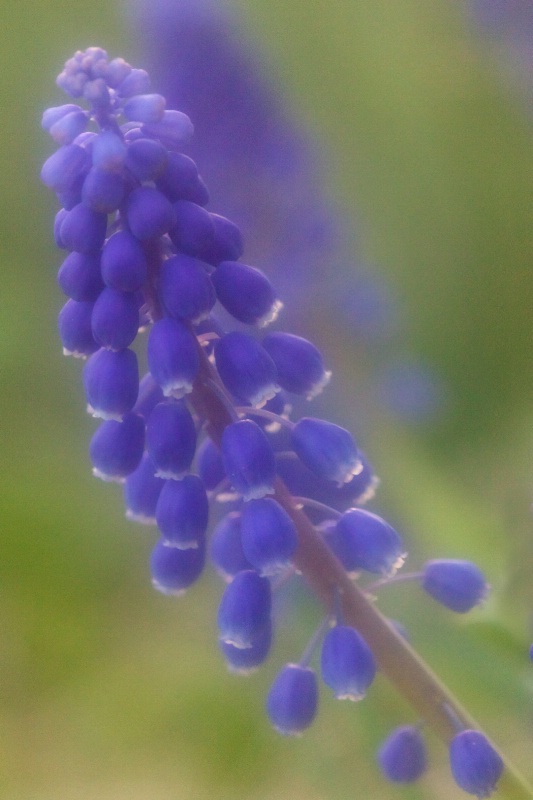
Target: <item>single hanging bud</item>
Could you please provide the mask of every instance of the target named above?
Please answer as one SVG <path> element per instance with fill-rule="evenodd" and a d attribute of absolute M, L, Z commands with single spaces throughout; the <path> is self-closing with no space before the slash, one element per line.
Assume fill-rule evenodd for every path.
<path fill-rule="evenodd" d="M 279 384 L 283 389 L 298 395 L 304 395 L 309 400 L 319 394 L 330 379 L 332 373 L 325 370 L 321 354 L 315 346 L 304 338 L 287 333 L 277 332 L 266 335 L 262 342 L 263 346 L 272 358 L 276 366 Z"/>
<path fill-rule="evenodd" d="M 422 588 L 437 601 L 448 608 L 459 613 L 466 613 L 484 600 L 488 592 L 488 585 L 481 570 L 473 563 L 461 560 L 442 560 L 427 561 L 423 569 L 421 581 Z"/>
<path fill-rule="evenodd" d="M 145 428 L 143 419 L 135 414 L 129 413 L 124 416 L 123 421 L 109 420 L 103 422 L 92 437 L 89 450 L 94 469 L 92 474 L 106 481 L 116 481 L 121 482 L 129 475 L 135 471 L 140 463 L 143 453 Z"/>
<path fill-rule="evenodd" d="M 92 355 L 87 362 L 83 371 L 83 380 L 86 397 L 90 412 L 95 416 L 104 419 L 112 419 L 121 420 L 124 414 L 132 410 L 138 396 L 139 382 L 137 359 L 135 353 L 129 349 L 113 351 L 102 348 Z"/>
<path fill-rule="evenodd" d="M 269 654 L 272 642 L 272 624 L 269 622 L 247 648 L 240 648 L 227 642 L 221 641 L 219 644 L 227 664 L 229 671 L 241 675 L 249 675 L 265 662 Z"/>
<path fill-rule="evenodd" d="M 195 324 L 207 318 L 216 301 L 215 291 L 210 278 L 202 262 L 190 256 L 180 253 L 164 261 L 161 267 L 159 281 L 159 294 L 161 302 L 166 312 L 170 317 L 188 320 Z"/>
<path fill-rule="evenodd" d="M 293 521 L 284 509 L 272 498 L 264 498 L 252 500 L 244 505 L 241 516 L 241 531 L 243 552 L 250 563 L 264 575 L 273 575 L 287 568 L 297 547 L 297 535 Z"/>
<path fill-rule="evenodd" d="M 318 704 L 318 689 L 316 675 L 312 669 L 303 667 L 296 664 L 287 664 L 278 674 L 272 685 L 268 694 L 266 706 L 268 715 L 272 724 L 277 731 L 284 735 L 299 735 L 312 723 L 316 715 Z"/>
<path fill-rule="evenodd" d="M 140 289 L 146 280 L 148 271 L 146 258 L 140 242 L 129 231 L 123 230 L 114 234 L 108 239 L 103 248 L 101 262 L 102 278 L 107 286 L 118 291 L 131 292 Z"/>
<path fill-rule="evenodd" d="M 362 699 L 376 674 L 376 666 L 372 652 L 363 637 L 353 628 L 342 625 L 337 625 L 327 632 L 322 645 L 321 656 L 321 670 L 323 680 L 333 691 L 337 699 L 347 699 L 355 701 Z"/>
<path fill-rule="evenodd" d="M 100 260 L 100 254 L 84 254 L 73 252 L 66 257 L 59 270 L 57 278 L 59 286 L 66 295 L 76 301 L 85 301 L 94 302 L 98 297 L 104 286 L 101 275 Z"/>
<path fill-rule="evenodd" d="M 145 453 L 137 469 L 127 477 L 124 488 L 124 495 L 126 510 L 126 516 L 129 520 L 148 525 L 156 525 L 156 508 L 158 500 L 164 485 L 164 481 L 155 475 L 155 467 L 150 457 Z"/>
<path fill-rule="evenodd" d="M 248 335 L 235 331 L 224 335 L 215 345 L 215 358 L 216 366 L 223 383 L 230 393 L 238 399 L 255 407 L 260 407 L 281 389 L 277 383 L 276 368 L 271 358 L 261 344 Z"/>
<path fill-rule="evenodd" d="M 242 495 L 244 500 L 250 500 L 259 498 L 274 492 L 275 466 L 275 459 L 273 451 L 267 436 L 261 428 L 254 422 L 250 420 L 242 420 L 226 426 L 222 436 L 221 445 L 222 461 L 228 478 L 234 489 Z"/>
<path fill-rule="evenodd" d="M 380 517 L 370 512 L 360 509 L 349 509 L 338 521 L 334 532 L 328 538 L 328 543 L 339 558 L 348 572 L 354 572 L 362 570 L 386 576 L 391 576 L 400 568 L 405 559 L 405 552 L 401 539 L 396 531 Z"/>
<path fill-rule="evenodd" d="M 251 648 L 258 638 L 271 623 L 271 587 L 267 578 L 259 576 L 257 572 L 250 570 L 246 570 L 238 573 L 225 590 L 220 603 L 218 615 L 219 640 L 240 649 Z"/>
<path fill-rule="evenodd" d="M 58 316 L 58 329 L 63 348 L 63 354 L 84 358 L 96 352 L 100 346 L 95 340 L 92 331 L 91 321 L 94 303 L 82 301 L 69 300 L 63 307 Z"/>
<path fill-rule="evenodd" d="M 155 546 L 150 557 L 150 569 L 154 588 L 167 595 L 181 596 L 188 587 L 198 579 L 202 572 L 205 564 L 205 544 L 203 540 L 197 548 L 184 550 L 169 546 L 161 539 Z"/>
<path fill-rule="evenodd" d="M 219 264 L 212 277 L 219 301 L 231 315 L 241 322 L 259 327 L 263 327 L 276 319 L 282 306 L 268 278 L 259 270 L 241 263 L 232 261 L 224 261 Z"/>
<path fill-rule="evenodd" d="M 324 420 L 303 417 L 297 422 L 292 430 L 291 441 L 293 449 L 302 462 L 319 477 L 334 481 L 340 486 L 344 483 L 349 483 L 362 469 L 362 463 L 355 443 L 350 433 L 342 427 Z"/>
<path fill-rule="evenodd" d="M 165 396 L 179 399 L 192 391 L 192 385 L 198 371 L 200 363 L 197 340 L 188 328 L 180 321 L 169 318 L 164 318 L 153 324 L 150 332 L 147 349 L 148 363 L 152 376 L 161 387 Z"/>
<path fill-rule="evenodd" d="M 403 726 L 393 730 L 379 748 L 377 755 L 378 764 L 384 776 L 389 780 L 395 783 L 410 783 L 419 779 L 426 770 L 427 762 L 426 748 L 420 730 L 413 726 Z"/>
<path fill-rule="evenodd" d="M 139 328 L 139 304 L 137 296 L 131 292 L 127 293 L 106 287 L 102 291 L 95 303 L 92 315 L 92 330 L 95 340 L 103 347 L 116 351 L 125 349 L 131 345 L 136 338 Z"/>
<path fill-rule="evenodd" d="M 203 546 L 204 537 L 208 522 L 208 500 L 203 483 L 197 476 L 187 475 L 181 480 L 167 480 L 159 497 L 156 509 L 156 521 L 166 545 L 182 549 L 193 549 Z"/>
<path fill-rule="evenodd" d="M 147 449 L 156 467 L 156 476 L 167 479 L 181 479 L 190 468 L 196 449 L 196 430 L 193 418 L 184 401 L 171 400 L 158 404 L 153 410 L 148 418 L 146 436 Z"/>
<path fill-rule="evenodd" d="M 465 791 L 479 798 L 489 798 L 495 789 L 504 767 L 501 757 L 482 733 L 474 730 L 464 730 L 455 736 L 451 741 L 449 751 L 451 770 L 456 783 Z"/>

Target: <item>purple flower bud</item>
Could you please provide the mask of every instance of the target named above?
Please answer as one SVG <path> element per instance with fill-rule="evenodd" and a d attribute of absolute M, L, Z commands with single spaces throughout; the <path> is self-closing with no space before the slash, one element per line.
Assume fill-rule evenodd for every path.
<path fill-rule="evenodd" d="M 107 214 L 112 212 L 118 209 L 124 197 L 126 188 L 124 178 L 118 172 L 114 172 L 102 169 L 99 167 L 93 167 L 89 172 L 84 181 L 82 191 L 82 200 L 85 205 L 95 211 Z"/>
<path fill-rule="evenodd" d="M 393 730 L 379 748 L 377 755 L 378 764 L 382 772 L 387 779 L 395 783 L 410 783 L 419 779 L 426 770 L 427 766 L 426 748 L 420 732 L 415 726 L 402 726 Z"/>
<path fill-rule="evenodd" d="M 86 357 L 98 350 L 99 345 L 94 339 L 91 326 L 91 318 L 94 304 L 90 302 L 69 300 L 60 311 L 58 318 L 58 325 L 59 333 L 63 346 L 63 355 L 72 355 L 76 357 Z"/>
<path fill-rule="evenodd" d="M 219 639 L 240 649 L 251 648 L 258 637 L 271 623 L 271 587 L 267 578 L 259 576 L 257 572 L 250 570 L 246 570 L 238 573 L 224 591 L 218 611 L 218 617 Z"/>
<path fill-rule="evenodd" d="M 133 235 L 141 241 L 157 238 L 168 232 L 175 222 L 175 213 L 171 203 L 163 194 L 156 189 L 146 186 L 141 186 L 131 192 L 128 196 L 125 206 L 127 222 Z"/>
<path fill-rule="evenodd" d="M 102 348 L 88 359 L 83 371 L 83 380 L 86 397 L 90 410 L 93 415 L 101 418 L 118 420 L 122 419 L 123 415 L 132 410 L 137 398 L 139 385 L 139 380 L 137 360 L 135 353 L 130 350 L 113 351 Z"/>
<path fill-rule="evenodd" d="M 120 84 L 129 74 L 132 70 L 131 65 L 126 62 L 123 58 L 116 58 L 107 63 L 103 62 L 102 64 L 103 68 L 101 73 L 94 67 L 93 72 L 98 76 L 103 77 L 111 88 L 117 88 Z"/>
<path fill-rule="evenodd" d="M 140 138 L 129 143 L 126 154 L 125 163 L 125 167 L 140 181 L 154 180 L 159 177 L 164 170 L 168 160 L 168 155 L 166 149 L 158 142 L 152 139 L 144 138 Z"/>
<path fill-rule="evenodd" d="M 199 175 L 195 162 L 183 153 L 170 152 L 168 158 L 165 169 L 162 174 L 156 181 L 157 188 L 162 192 L 173 202 L 181 200 L 187 200 L 202 206 L 206 205 L 209 199 L 209 194 Z"/>
<path fill-rule="evenodd" d="M 363 464 L 363 470 L 348 483 L 338 487 L 332 481 L 321 478 L 311 471 L 296 457 L 292 458 L 281 457 L 277 458 L 277 471 L 293 495 L 313 498 L 338 510 L 343 511 L 355 505 L 361 505 L 373 496 L 378 482 L 369 463 L 363 453 L 359 452 L 360 457 Z M 310 508 L 308 513 L 312 519 L 316 519 L 316 513 Z M 323 515 L 317 518 L 322 519 Z"/>
<path fill-rule="evenodd" d="M 145 124 L 142 127 L 142 131 L 146 136 L 155 138 L 160 140 L 162 144 L 171 149 L 176 149 L 187 143 L 193 135 L 193 126 L 191 121 L 187 115 L 179 111 L 173 110 L 168 110 L 163 113 L 161 121 Z"/>
<path fill-rule="evenodd" d="M 213 243 L 209 253 L 205 253 L 205 260 L 216 267 L 221 261 L 236 261 L 242 256 L 244 249 L 243 239 L 240 229 L 232 222 L 225 217 L 214 213 L 210 214 L 213 225 L 214 235 Z"/>
<path fill-rule="evenodd" d="M 195 258 L 180 253 L 165 260 L 161 266 L 159 282 L 159 294 L 162 305 L 169 316 L 179 319 L 185 319 L 190 321 L 194 324 L 208 317 L 216 301 L 214 287 L 204 265 Z"/>
<path fill-rule="evenodd" d="M 210 556 L 218 572 L 229 583 L 240 571 L 253 569 L 253 565 L 247 559 L 243 550 L 241 532 L 241 515 L 237 512 L 229 512 L 218 524 L 213 531 L 210 544 Z"/>
<path fill-rule="evenodd" d="M 489 797 L 495 789 L 504 767 L 502 759 L 483 734 L 474 730 L 464 730 L 458 734 L 451 740 L 449 753 L 452 773 L 456 782 L 463 790 L 480 798 Z"/>
<path fill-rule="evenodd" d="M 129 475 L 125 482 L 124 491 L 126 510 L 126 517 L 130 520 L 144 524 L 155 525 L 156 521 L 155 515 L 157 502 L 165 481 L 155 476 L 155 467 L 150 457 L 145 453 L 137 469 Z"/>
<path fill-rule="evenodd" d="M 272 397 L 279 391 L 275 366 L 271 358 L 258 341 L 243 333 L 236 331 L 224 335 L 215 345 L 215 363 L 221 379 L 228 391 L 238 399 L 255 407 L 259 407 Z"/>
<path fill-rule="evenodd" d="M 224 430 L 221 442 L 222 459 L 227 476 L 235 490 L 241 494 L 244 500 L 250 500 L 260 498 L 267 494 L 273 493 L 273 487 L 275 476 L 275 459 L 273 451 L 267 436 L 257 424 L 250 420 L 241 420 L 227 426 Z"/>
<path fill-rule="evenodd" d="M 212 278 L 219 300 L 229 313 L 241 322 L 262 327 L 275 320 L 282 306 L 268 278 L 258 269 L 233 261 L 222 261 L 214 272 Z"/>
<path fill-rule="evenodd" d="M 318 704 L 318 689 L 316 675 L 312 669 L 302 667 L 296 664 L 287 664 L 278 674 L 268 693 L 266 706 L 268 715 L 272 724 L 277 731 L 284 735 L 299 735 L 312 723 L 316 715 Z"/>
<path fill-rule="evenodd" d="M 324 639 L 321 652 L 321 667 L 322 679 L 333 691 L 337 699 L 348 699 L 354 701 L 361 700 L 376 675 L 376 666 L 372 652 L 364 639 L 354 628 L 342 625 L 338 625 L 328 631 Z"/>
<path fill-rule="evenodd" d="M 114 289 L 131 292 L 139 289 L 145 283 L 147 275 L 147 261 L 141 245 L 137 239 L 128 231 L 123 230 L 116 233 L 108 239 L 103 248 L 101 263 L 102 277 L 107 286 Z"/>
<path fill-rule="evenodd" d="M 149 75 L 145 70 L 132 68 L 117 88 L 117 93 L 123 97 L 128 97 L 149 92 L 151 87 Z"/>
<path fill-rule="evenodd" d="M 150 567 L 152 578 L 152 583 L 155 589 L 165 594 L 177 596 L 182 595 L 188 587 L 199 578 L 203 570 L 205 562 L 205 544 L 202 540 L 199 546 L 193 549 L 182 550 L 175 547 L 170 547 L 161 539 L 155 546 L 150 557 Z"/>
<path fill-rule="evenodd" d="M 83 88 L 83 96 L 93 109 L 108 109 L 111 105 L 111 96 L 108 88 L 105 82 L 102 78 L 98 78 L 86 82 Z"/>
<path fill-rule="evenodd" d="M 80 202 L 66 214 L 60 229 L 60 237 L 66 249 L 83 253 L 90 253 L 97 252 L 102 246 L 105 239 L 107 224 L 107 218 L 105 214 L 94 211 Z"/>
<path fill-rule="evenodd" d="M 213 491 L 226 477 L 221 454 L 219 449 L 208 436 L 206 437 L 200 446 L 197 451 L 197 470 L 206 487 L 207 491 Z"/>
<path fill-rule="evenodd" d="M 241 526 L 242 546 L 245 556 L 252 565 L 264 575 L 274 575 L 287 567 L 296 549 L 298 542 L 295 526 L 292 520 L 285 510 L 274 500 L 270 498 L 260 498 L 246 503 L 241 513 Z"/>
<path fill-rule="evenodd" d="M 286 333 L 277 332 L 266 335 L 262 342 L 263 346 L 272 358 L 276 366 L 280 386 L 287 391 L 300 395 L 305 395 L 308 401 L 320 393 L 331 377 L 331 373 L 325 370 L 320 352 L 312 343 L 301 337 Z"/>
<path fill-rule="evenodd" d="M 141 94 L 132 96 L 124 105 L 123 112 L 125 117 L 129 120 L 145 123 L 157 123 L 162 119 L 166 104 L 165 99 L 162 95 L 156 94 Z"/>
<path fill-rule="evenodd" d="M 269 654 L 272 641 L 272 624 L 269 622 L 258 635 L 249 648 L 239 648 L 232 644 L 221 641 L 219 644 L 227 665 L 230 672 L 241 675 L 249 675 L 265 662 Z"/>
<path fill-rule="evenodd" d="M 72 252 L 65 259 L 58 272 L 58 283 L 64 293 L 75 301 L 95 301 L 104 287 L 101 275 L 99 254 L 84 254 Z"/>
<path fill-rule="evenodd" d="M 349 509 L 338 521 L 333 535 L 328 539 L 328 543 L 348 572 L 362 570 L 387 576 L 393 575 L 405 560 L 405 554 L 402 542 L 397 532 L 380 517 L 370 512 L 360 509 Z"/>
<path fill-rule="evenodd" d="M 179 200 L 173 205 L 176 215 L 176 221 L 169 233 L 170 238 L 179 252 L 188 254 L 204 261 L 211 251 L 214 243 L 214 225 L 210 214 L 201 206 L 186 200 Z"/>
<path fill-rule="evenodd" d="M 489 588 L 482 572 L 476 565 L 470 562 L 461 560 L 442 560 L 428 561 L 424 567 L 421 582 L 422 588 L 437 601 L 448 608 L 459 613 L 466 613 L 485 599 Z"/>
<path fill-rule="evenodd" d="M 327 421 L 311 418 L 301 418 L 295 425 L 292 431 L 291 440 L 292 446 L 297 455 L 306 466 L 319 477 L 334 481 L 340 486 L 344 483 L 348 483 L 361 471 L 362 467 L 359 453 L 351 434 L 345 429 Z"/>
<path fill-rule="evenodd" d="M 159 477 L 167 479 L 181 479 L 190 468 L 196 449 L 196 430 L 193 417 L 183 400 L 172 400 L 158 404 L 153 410 L 148 418 L 146 435 L 147 443 L 147 449 L 156 467 L 156 473 Z"/>
<path fill-rule="evenodd" d="M 204 538 L 208 520 L 208 501 L 205 488 L 200 478 L 194 475 L 187 475 L 181 480 L 166 480 L 158 501 L 156 511 L 157 524 L 167 545 L 185 550 L 199 547 Z"/>
<path fill-rule="evenodd" d="M 49 133 L 56 142 L 61 145 L 67 145 L 73 142 L 79 134 L 85 130 L 88 120 L 87 113 L 80 109 L 69 112 L 63 115 L 52 124 L 49 129 Z"/>
<path fill-rule="evenodd" d="M 95 303 L 92 318 L 92 329 L 95 340 L 102 346 L 114 350 L 121 350 L 126 348 L 135 340 L 139 326 L 139 314 L 138 299 L 134 294 L 122 292 L 109 288 L 104 288 Z"/>
<path fill-rule="evenodd" d="M 197 340 L 188 328 L 180 321 L 169 318 L 163 318 L 154 324 L 151 329 L 147 347 L 148 361 L 151 374 L 162 389 L 165 396 L 179 399 L 191 391 L 200 364 Z"/>
<path fill-rule="evenodd" d="M 92 143 L 92 162 L 94 166 L 104 170 L 113 171 L 122 169 L 127 151 L 126 146 L 119 135 L 109 130 L 104 130 L 97 135 Z"/>
<path fill-rule="evenodd" d="M 95 476 L 107 481 L 121 481 L 136 470 L 142 458 L 144 446 L 144 420 L 136 414 L 130 413 L 124 415 L 123 421 L 109 420 L 102 423 L 92 437 L 89 450 Z"/>
<path fill-rule="evenodd" d="M 90 157 L 85 149 L 73 144 L 68 144 L 60 148 L 46 160 L 41 170 L 41 179 L 45 185 L 57 192 L 67 192 L 72 191 L 74 187 L 80 187 L 90 167 Z"/>
<path fill-rule="evenodd" d="M 41 123 L 42 129 L 49 131 L 52 126 L 65 116 L 73 112 L 83 112 L 83 109 L 79 105 L 73 104 L 66 104 L 56 107 L 51 107 L 45 110 L 42 117 Z"/>

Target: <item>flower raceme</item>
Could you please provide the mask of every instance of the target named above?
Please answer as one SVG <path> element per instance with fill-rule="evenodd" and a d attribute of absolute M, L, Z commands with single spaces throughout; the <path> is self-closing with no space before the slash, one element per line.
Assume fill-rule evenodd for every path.
<path fill-rule="evenodd" d="M 372 469 L 347 430 L 331 422 L 305 416 L 293 422 L 289 417 L 291 397 L 312 399 L 330 380 L 321 353 L 310 341 L 280 330 L 261 337 L 258 331 L 275 320 L 283 305 L 265 273 L 240 261 L 244 247 L 239 229 L 229 220 L 207 209 L 209 194 L 194 162 L 181 151 L 194 131 L 187 115 L 167 108 L 165 98 L 152 92 L 148 74 L 94 46 L 68 60 L 56 83 L 77 102 L 47 109 L 41 123 L 59 147 L 42 167 L 41 178 L 62 204 L 54 223 L 55 242 L 67 253 L 57 279 L 68 300 L 59 315 L 59 332 L 65 354 L 85 359 L 83 381 L 88 411 L 101 421 L 89 448 L 95 476 L 123 484 L 127 518 L 158 527 L 160 534 L 149 559 L 153 586 L 167 595 L 181 594 L 202 575 L 207 553 L 227 584 L 218 610 L 219 645 L 230 670 L 247 674 L 267 660 L 273 639 L 272 596 L 278 586 L 299 570 L 326 604 L 327 616 L 301 661 L 284 666 L 274 681 L 267 700 L 267 712 L 274 727 L 284 734 L 300 734 L 314 719 L 318 706 L 318 678 L 310 662 L 320 646 L 322 679 L 339 699 L 361 699 L 380 668 L 401 685 L 395 672 L 402 641 L 353 580 L 360 574 L 378 574 L 380 583 L 392 582 L 406 555 L 399 533 L 377 515 L 356 507 L 371 497 L 377 484 Z M 430 562 L 423 574 L 422 588 L 442 604 L 460 613 L 469 609 L 484 598 L 487 583 L 477 568 L 465 562 Z M 490 792 L 500 776 L 490 746 L 479 732 L 478 748 L 462 747 L 452 758 L 452 766 L 462 788 Z M 409 781 L 423 773 L 426 758 L 418 734 L 402 732 L 389 739 L 379 759 L 383 772 L 390 780 Z M 421 697 L 418 710 L 432 712 L 449 734 L 440 690 Z M 208 544 L 210 505 L 230 500 L 230 511 L 218 521 Z M 146 329 L 148 373 L 140 378 L 137 355 Z M 225 331 L 219 320 L 220 307 L 237 321 L 237 330 Z M 400 766 L 404 751 L 411 766 Z M 424 668 L 412 661 L 413 672 Z"/>

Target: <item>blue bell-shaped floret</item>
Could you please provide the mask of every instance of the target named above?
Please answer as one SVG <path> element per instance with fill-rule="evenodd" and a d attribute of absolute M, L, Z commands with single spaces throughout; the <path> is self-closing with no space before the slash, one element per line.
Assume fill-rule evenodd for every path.
<path fill-rule="evenodd" d="M 272 724 L 277 731 L 284 735 L 299 735 L 312 723 L 316 715 L 318 704 L 318 690 L 316 674 L 312 669 L 294 664 L 287 664 L 277 675 L 268 693 L 266 705 L 268 715 Z"/>
<path fill-rule="evenodd" d="M 148 418 L 146 434 L 146 443 L 147 449 L 155 465 L 158 477 L 169 479 L 181 479 L 190 468 L 196 449 L 196 428 L 191 414 L 183 400 L 171 400 L 159 404 L 154 408 Z"/>
<path fill-rule="evenodd" d="M 466 613 L 479 604 L 486 598 L 489 588 L 482 571 L 470 561 L 447 559 L 428 561 L 423 568 L 421 580 L 422 588 L 432 597 L 440 603 L 450 609 L 459 613 Z"/>
<path fill-rule="evenodd" d="M 275 459 L 273 451 L 267 436 L 259 426 L 251 420 L 241 420 L 227 426 L 224 430 L 221 442 L 222 461 L 228 478 L 234 489 L 242 495 L 244 500 L 250 500 L 259 498 L 274 492 L 275 466 Z"/>
<path fill-rule="evenodd" d="M 183 594 L 187 588 L 199 578 L 205 565 L 205 542 L 201 542 L 197 548 L 184 550 L 169 546 L 163 540 L 159 540 L 153 549 L 150 558 L 150 568 L 153 587 L 164 594 L 178 596 Z"/>
<path fill-rule="evenodd" d="M 151 328 L 147 347 L 148 363 L 152 376 L 161 387 L 165 396 L 179 399 L 192 391 L 192 385 L 198 371 L 200 362 L 197 339 L 183 322 L 166 317 L 156 322 Z"/>
<path fill-rule="evenodd" d="M 450 763 L 453 776 L 457 784 L 465 791 L 479 798 L 487 798 L 494 792 L 504 767 L 503 761 L 498 753 L 483 734 L 475 730 L 464 730 L 451 739 L 449 751 Z"/>
<path fill-rule="evenodd" d="M 268 579 L 259 575 L 256 571 L 246 570 L 238 573 L 224 591 L 218 610 L 218 619 L 219 639 L 240 649 L 251 648 L 260 636 L 271 623 L 271 587 Z"/>
<path fill-rule="evenodd" d="M 352 436 L 346 429 L 324 420 L 304 417 L 297 422 L 292 431 L 291 440 L 292 446 L 297 455 L 306 466 L 319 477 L 334 481 L 340 486 L 344 483 L 349 483 L 362 469 L 362 464 L 358 450 Z"/>
<path fill-rule="evenodd" d="M 181 480 L 167 480 L 160 494 L 156 509 L 156 520 L 164 541 L 167 545 L 181 549 L 191 549 L 198 548 L 203 542 L 208 522 L 208 500 L 204 485 L 196 475 L 187 475 Z"/>
<path fill-rule="evenodd" d="M 356 572 L 362 570 L 386 576 L 392 576 L 405 560 L 405 553 L 402 541 L 398 534 L 391 526 L 378 516 L 362 509 L 349 509 L 338 521 L 334 532 L 328 539 L 328 543 L 348 572 Z"/>
<path fill-rule="evenodd" d="M 252 500 L 244 505 L 241 516 L 241 531 L 243 552 L 250 563 L 263 575 L 273 575 L 283 570 L 289 566 L 298 543 L 295 525 L 291 518 L 278 502 L 271 498 L 263 498 Z"/>
<path fill-rule="evenodd" d="M 235 331 L 224 335 L 215 345 L 215 358 L 216 366 L 223 383 L 230 393 L 238 399 L 255 407 L 260 407 L 278 392 L 280 388 L 277 382 L 276 368 L 271 358 L 258 341 L 244 333 Z"/>
<path fill-rule="evenodd" d="M 321 653 L 321 669 L 322 679 L 333 691 L 337 699 L 361 700 L 376 675 L 376 666 L 372 652 L 364 639 L 354 628 L 342 625 L 337 625 L 328 631 L 324 638 Z"/>
<path fill-rule="evenodd" d="M 425 744 L 418 728 L 413 726 L 401 726 L 392 731 L 379 748 L 377 755 L 378 764 L 384 776 L 389 780 L 395 783 L 410 783 L 419 779 L 426 770 L 427 766 L 427 757 Z"/>

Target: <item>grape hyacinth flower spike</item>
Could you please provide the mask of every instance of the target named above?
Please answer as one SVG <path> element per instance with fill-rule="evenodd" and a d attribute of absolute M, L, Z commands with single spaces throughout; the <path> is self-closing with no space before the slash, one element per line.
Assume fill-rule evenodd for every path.
<path fill-rule="evenodd" d="M 372 469 L 347 430 L 332 422 L 305 416 L 291 421 L 286 400 L 275 402 L 280 390 L 310 399 L 330 380 L 321 355 L 313 343 L 288 333 L 261 334 L 282 306 L 266 274 L 239 262 L 245 248 L 236 225 L 206 208 L 209 195 L 193 161 L 180 150 L 192 135 L 192 122 L 182 112 L 166 108 L 165 98 L 152 91 L 148 74 L 94 46 L 69 58 L 56 84 L 77 102 L 46 110 L 42 124 L 60 148 L 46 160 L 40 175 L 62 206 L 55 219 L 54 236 L 58 247 L 68 251 L 57 278 L 68 299 L 58 318 L 64 352 L 87 359 L 82 378 L 89 412 L 102 420 L 89 445 L 95 476 L 123 483 L 127 519 L 159 527 L 160 537 L 152 549 L 147 570 L 155 588 L 166 595 L 180 595 L 202 577 L 207 553 L 226 583 L 218 611 L 219 646 L 230 670 L 247 674 L 264 662 L 271 652 L 275 630 L 271 601 L 279 585 L 299 573 L 325 608 L 327 625 L 334 612 L 338 624 L 325 635 L 322 623 L 300 663 L 283 667 L 267 697 L 267 712 L 274 727 L 286 734 L 299 734 L 313 722 L 318 708 L 318 677 L 310 662 L 322 637 L 321 674 L 338 698 L 358 699 L 369 689 L 377 669 L 390 679 L 422 719 L 450 745 L 452 771 L 460 787 L 484 797 L 497 785 L 514 792 L 515 799 L 530 796 L 522 781 L 487 742 L 473 721 L 378 609 L 368 591 L 359 584 L 355 573 L 380 574 L 379 583 L 393 580 L 406 555 L 401 538 L 381 517 L 356 507 L 375 485 Z M 483 597 L 487 586 L 477 569 L 465 562 L 430 562 L 423 574 L 423 589 L 451 609 L 465 613 Z M 394 751 L 409 749 L 412 767 L 406 779 L 418 776 L 423 760 L 412 740 L 396 736 L 382 760 L 384 774 L 394 780 L 406 777 L 396 769 Z M 230 497 L 234 504 L 208 541 L 211 505 Z M 144 345 L 137 333 L 146 329 L 148 373 L 139 379 L 137 353 Z M 235 331 L 220 321 L 220 306 L 235 319 Z M 276 431 L 290 429 L 281 446 Z"/>

